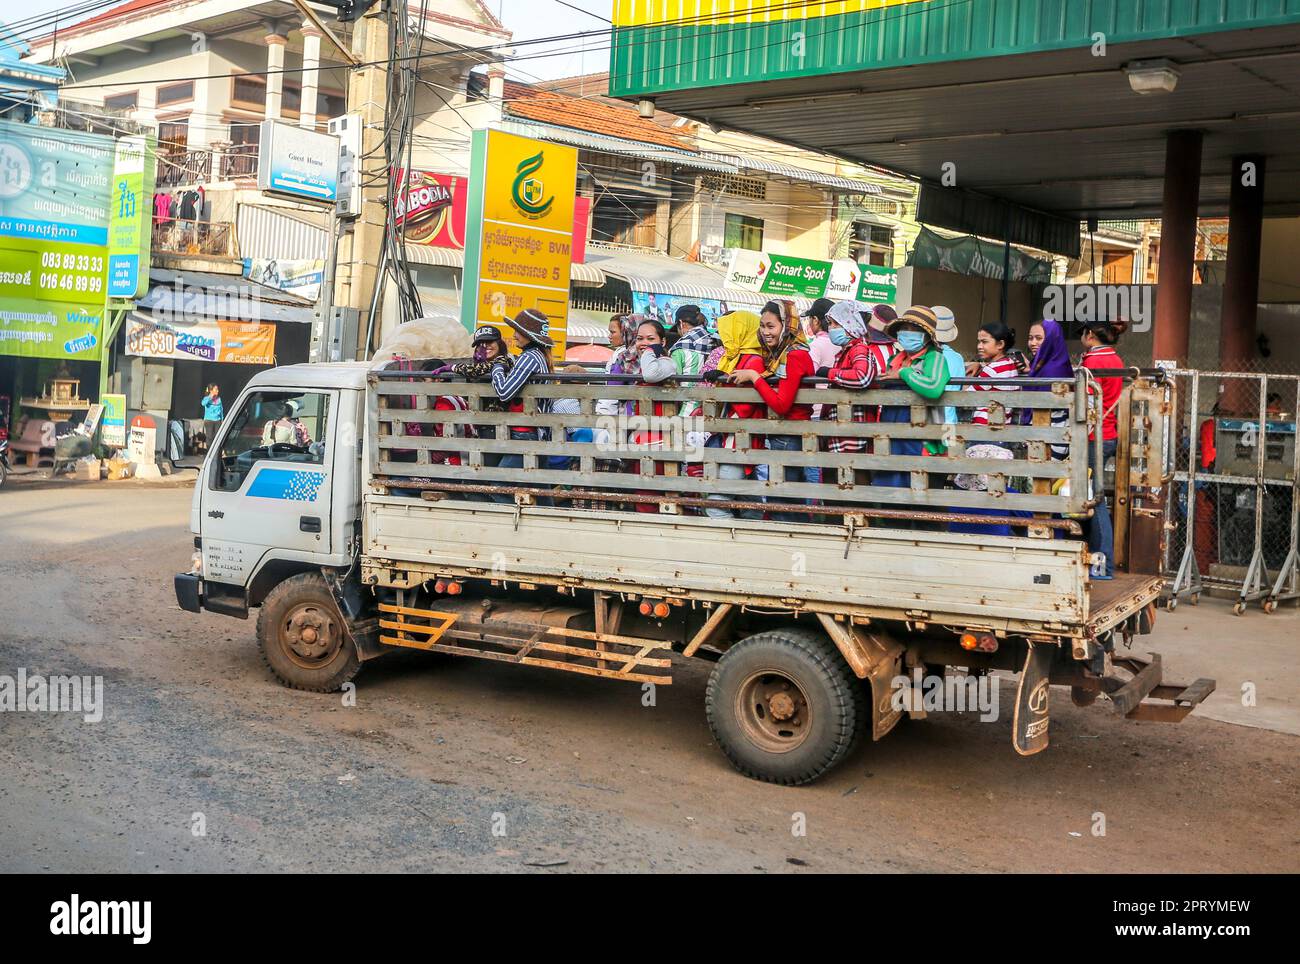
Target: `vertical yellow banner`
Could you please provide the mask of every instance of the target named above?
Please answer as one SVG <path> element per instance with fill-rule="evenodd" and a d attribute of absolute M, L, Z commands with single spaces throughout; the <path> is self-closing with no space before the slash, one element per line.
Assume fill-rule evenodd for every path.
<path fill-rule="evenodd" d="M 549 336 L 556 342 L 555 357 L 562 360 L 565 349 L 577 167 L 577 149 L 492 130 L 473 132 L 462 319 L 468 329 L 488 323 L 504 329 L 504 320 L 529 307 L 545 313 L 550 321 Z"/>

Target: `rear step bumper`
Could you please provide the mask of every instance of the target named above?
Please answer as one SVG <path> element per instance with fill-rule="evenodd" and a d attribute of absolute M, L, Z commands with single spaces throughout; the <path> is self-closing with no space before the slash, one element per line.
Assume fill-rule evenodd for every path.
<path fill-rule="evenodd" d="M 1216 689 L 1216 680 L 1200 678 L 1190 685 L 1163 683 L 1162 678 L 1162 664 L 1160 655 L 1152 653 L 1149 660 L 1134 656 L 1115 658 L 1113 664 L 1134 674 L 1130 680 L 1110 675 L 1102 679 L 1102 689 L 1108 694 L 1115 712 L 1130 719 L 1174 723 L 1180 722 Z"/>

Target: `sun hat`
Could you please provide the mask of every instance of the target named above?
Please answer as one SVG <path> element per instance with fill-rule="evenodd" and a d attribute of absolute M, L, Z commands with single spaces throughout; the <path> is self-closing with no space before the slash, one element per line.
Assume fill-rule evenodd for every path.
<path fill-rule="evenodd" d="M 954 314 L 951 309 L 941 305 L 937 305 L 930 308 L 937 321 L 935 336 L 935 340 L 941 344 L 949 344 L 958 337 L 959 331 Z"/>
<path fill-rule="evenodd" d="M 523 309 L 512 319 L 507 319 L 507 324 L 515 331 L 520 333 L 535 343 L 546 348 L 554 347 L 554 343 L 547 333 L 549 325 L 547 315 L 535 309 Z"/>

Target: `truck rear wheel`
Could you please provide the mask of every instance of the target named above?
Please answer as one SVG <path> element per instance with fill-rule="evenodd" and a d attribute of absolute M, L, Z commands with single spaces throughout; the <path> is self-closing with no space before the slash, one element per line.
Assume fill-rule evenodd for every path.
<path fill-rule="evenodd" d="M 283 684 L 292 688 L 316 692 L 333 692 L 355 677 L 360 667 L 359 657 L 343 623 L 334 599 L 323 578 L 317 573 L 305 573 L 288 578 L 274 587 L 267 595 L 260 609 L 257 625 L 257 632 L 264 660 L 271 671 Z"/>
<path fill-rule="evenodd" d="M 797 629 L 782 629 L 756 634 L 732 646 L 717 662 L 706 690 L 706 715 L 714 737 L 734 767 L 747 777 L 785 785 L 798 785 L 813 781 L 842 760 L 851 749 L 867 715 L 863 689 L 832 642 L 819 631 Z"/>

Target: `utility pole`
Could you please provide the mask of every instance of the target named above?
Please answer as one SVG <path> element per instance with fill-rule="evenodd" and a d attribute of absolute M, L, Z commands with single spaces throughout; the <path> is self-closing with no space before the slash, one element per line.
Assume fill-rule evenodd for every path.
<path fill-rule="evenodd" d="M 388 104 L 389 12 L 390 0 L 383 0 L 357 21 L 352 41 L 352 53 L 362 65 L 352 71 L 349 81 L 348 110 L 361 116 L 361 152 L 357 170 L 362 184 L 362 204 L 352 229 L 335 244 L 335 304 L 357 309 L 363 321 L 359 324 L 355 358 L 364 358 L 369 353 L 365 321 L 380 278 L 379 268 L 384 242 L 387 215 L 386 202 L 389 174 L 386 168 L 384 141 Z"/>

